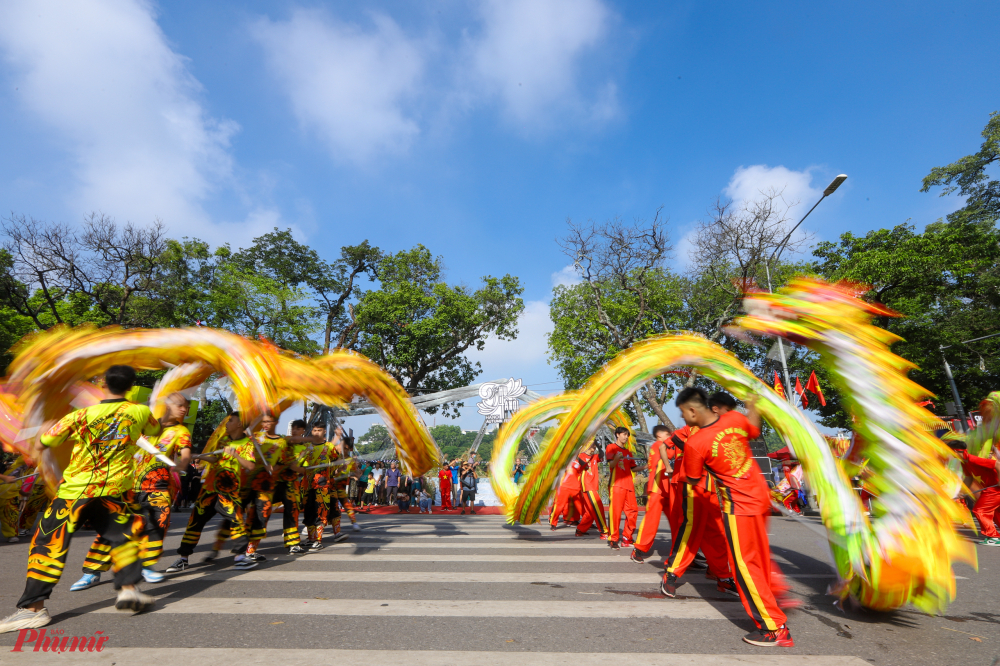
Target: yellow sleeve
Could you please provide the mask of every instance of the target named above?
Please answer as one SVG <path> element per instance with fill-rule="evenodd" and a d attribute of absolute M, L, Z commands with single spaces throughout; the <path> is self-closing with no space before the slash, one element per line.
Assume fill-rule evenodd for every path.
<path fill-rule="evenodd" d="M 77 411 L 65 416 L 45 433 L 41 436 L 40 441 L 43 446 L 48 447 L 53 447 L 58 446 L 65 442 L 71 433 L 72 428 L 77 416 Z"/>

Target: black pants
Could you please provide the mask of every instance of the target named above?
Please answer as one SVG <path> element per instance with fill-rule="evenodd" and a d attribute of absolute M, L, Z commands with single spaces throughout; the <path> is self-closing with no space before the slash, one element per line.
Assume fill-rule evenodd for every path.
<path fill-rule="evenodd" d="M 89 523 L 110 546 L 112 565 L 115 570 L 114 583 L 115 589 L 140 582 L 142 568 L 138 558 L 139 544 L 131 538 L 142 530 L 142 518 L 134 514 L 130 506 L 119 497 L 110 496 L 71 500 L 56 498 L 46 508 L 32 538 L 29 554 L 26 588 L 17 605 L 20 609 L 37 602 L 47 600 L 63 572 L 72 535 L 83 523 Z"/>
<path fill-rule="evenodd" d="M 193 552 L 200 539 L 204 527 L 217 513 L 222 515 L 225 519 L 220 527 L 220 533 L 232 531 L 232 535 L 237 541 L 232 552 L 244 552 L 249 542 L 248 534 L 245 528 L 240 496 L 221 491 L 221 488 L 231 488 L 238 493 L 239 485 L 237 480 L 226 478 L 223 485 L 223 472 L 216 479 L 217 492 L 208 492 L 206 487 L 196 500 L 181 544 L 177 551 L 180 556 L 187 557 Z M 227 472 L 227 476 L 236 476 Z"/>
<path fill-rule="evenodd" d="M 398 490 L 398 486 L 387 486 L 387 504 L 395 504 L 397 496 Z"/>

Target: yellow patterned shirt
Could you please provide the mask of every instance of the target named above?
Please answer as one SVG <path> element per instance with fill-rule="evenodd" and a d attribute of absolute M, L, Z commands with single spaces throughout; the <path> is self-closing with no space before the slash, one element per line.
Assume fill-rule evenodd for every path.
<path fill-rule="evenodd" d="M 47 447 L 58 447 L 72 437 L 71 461 L 63 473 L 63 481 L 57 492 L 57 497 L 63 499 L 75 499 L 87 497 L 118 496 L 134 488 L 135 468 L 133 457 L 138 450 L 135 443 L 141 435 L 157 435 L 161 427 L 147 406 L 135 404 L 123 399 L 110 399 L 67 415 L 41 437 L 41 443 Z"/>
<path fill-rule="evenodd" d="M 191 447 L 191 435 L 187 428 L 181 424 L 166 427 L 158 437 L 149 437 L 148 439 L 162 454 L 171 459 L 183 449 Z M 136 478 L 142 480 L 150 471 L 168 466 L 153 455 L 140 450 L 140 457 L 136 463 Z"/>

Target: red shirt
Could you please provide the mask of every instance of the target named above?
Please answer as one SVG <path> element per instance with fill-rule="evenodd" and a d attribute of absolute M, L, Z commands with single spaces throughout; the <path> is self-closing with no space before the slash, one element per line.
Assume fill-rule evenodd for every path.
<path fill-rule="evenodd" d="M 669 442 L 675 447 L 674 471 L 670 478 L 670 483 L 684 483 L 683 466 L 684 446 L 690 435 L 698 430 L 697 425 L 693 428 L 686 425 L 672 432 Z"/>
<path fill-rule="evenodd" d="M 668 483 L 667 474 L 669 467 L 668 461 L 675 458 L 677 450 L 674 444 L 669 439 L 665 442 L 654 441 L 650 447 L 650 451 L 648 465 L 650 471 L 647 489 L 648 493 L 667 493 L 668 489 L 666 484 Z M 661 460 L 659 450 L 659 444 L 664 444 L 667 460 Z"/>
<path fill-rule="evenodd" d="M 746 416 L 736 411 L 729 411 L 713 423 L 692 434 L 685 445 L 684 466 L 684 476 L 694 479 L 701 479 L 707 471 L 718 484 L 717 491 L 722 512 L 733 515 L 757 515 L 770 513 L 769 490 L 749 447 L 749 440 L 760 435 L 759 429 L 752 426 Z"/>
<path fill-rule="evenodd" d="M 449 487 L 452 482 L 452 475 L 450 469 L 442 469 L 439 473 L 439 479 L 442 487 L 444 487 L 444 484 L 448 484 Z"/>
<path fill-rule="evenodd" d="M 599 485 L 600 481 L 599 474 L 599 468 L 600 458 L 596 452 L 589 456 L 582 453 L 579 455 L 578 460 L 585 471 L 582 478 L 582 483 L 584 491 L 599 492 Z"/>
<path fill-rule="evenodd" d="M 605 452 L 606 460 L 610 463 L 616 455 L 621 454 L 621 458 L 616 466 L 611 468 L 610 472 L 611 477 L 608 485 L 623 490 L 635 491 L 632 469 L 637 466 L 634 455 L 624 448 L 614 443 L 607 445 Z"/>
<path fill-rule="evenodd" d="M 584 472 L 584 468 L 578 459 L 572 462 L 563 478 L 561 486 L 572 492 L 577 493 L 581 491 L 581 476 Z"/>
<path fill-rule="evenodd" d="M 998 476 L 995 465 L 997 461 L 992 459 L 987 459 L 972 455 L 965 452 L 962 458 L 963 470 L 965 474 L 971 477 L 983 488 L 998 485 Z"/>

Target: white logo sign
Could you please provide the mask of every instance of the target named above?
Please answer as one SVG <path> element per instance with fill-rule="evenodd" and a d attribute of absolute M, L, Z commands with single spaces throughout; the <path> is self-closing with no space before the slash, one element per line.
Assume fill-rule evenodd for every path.
<path fill-rule="evenodd" d="M 520 407 L 518 397 L 526 393 L 526 387 L 522 386 L 521 379 L 516 380 L 512 378 L 503 383 L 484 383 L 479 389 L 479 394 L 482 399 L 478 405 L 478 412 L 486 417 L 487 423 L 503 423 Z"/>

